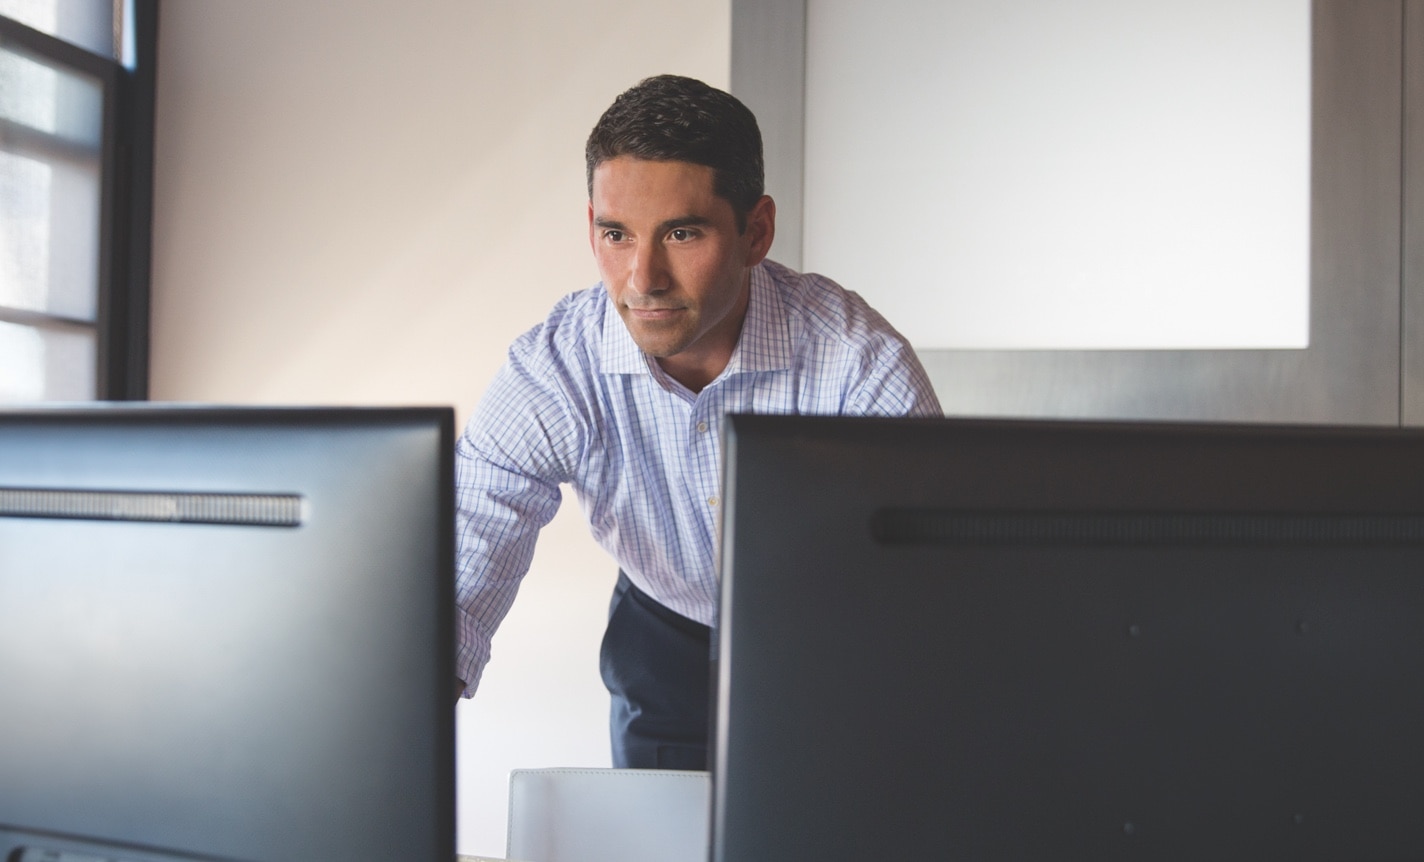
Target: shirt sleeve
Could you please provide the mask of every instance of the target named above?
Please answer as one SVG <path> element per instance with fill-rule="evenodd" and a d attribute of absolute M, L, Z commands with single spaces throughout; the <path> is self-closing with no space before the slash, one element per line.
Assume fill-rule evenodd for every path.
<path fill-rule="evenodd" d="M 456 531 L 457 673 L 466 684 L 465 697 L 474 694 L 489 658 L 493 634 L 508 611 L 530 563 L 539 530 L 553 518 L 561 501 L 560 483 L 566 481 L 585 437 L 572 419 L 558 376 L 528 349 L 531 338 L 517 343 L 470 419 L 455 448 Z"/>
<path fill-rule="evenodd" d="M 848 404 L 852 415 L 874 416 L 943 417 L 943 411 L 927 375 L 912 348 L 895 335 L 876 354 L 867 371 L 849 393 Z"/>

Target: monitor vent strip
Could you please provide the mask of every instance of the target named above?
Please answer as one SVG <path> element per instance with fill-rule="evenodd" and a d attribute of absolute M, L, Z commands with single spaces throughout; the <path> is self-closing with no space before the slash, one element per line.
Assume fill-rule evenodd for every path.
<path fill-rule="evenodd" d="M 1400 514 L 1368 514 L 1364 515 L 1312 514 L 1033 512 L 991 513 L 927 509 L 884 509 L 876 511 L 869 522 L 872 535 L 878 543 L 891 545 L 1042 546 L 1249 546 L 1424 545 L 1424 515 Z"/>
<path fill-rule="evenodd" d="M 303 524 L 305 509 L 303 496 L 288 494 L 158 492 L 141 492 L 32 488 L 0 488 L 0 517 L 94 520 L 275 527 L 295 527 Z"/>

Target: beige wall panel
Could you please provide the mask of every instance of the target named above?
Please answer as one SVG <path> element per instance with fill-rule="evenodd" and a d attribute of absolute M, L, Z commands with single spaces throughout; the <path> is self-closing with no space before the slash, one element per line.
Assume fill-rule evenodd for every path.
<path fill-rule="evenodd" d="M 556 299 L 597 279 L 587 247 L 582 146 L 590 127 L 615 94 L 647 75 L 671 70 L 728 87 L 731 13 L 727 1 L 687 5 L 638 0 L 615 9 L 568 0 L 530 4 L 443 0 L 361 0 L 340 4 L 263 0 L 223 3 L 164 0 L 160 28 L 153 277 L 152 396 L 155 400 L 298 404 L 452 404 L 464 419 L 502 360 L 509 341 L 542 318 Z M 597 646 L 616 568 L 588 537 L 577 507 L 570 502 L 546 531 L 520 599 L 495 641 L 495 657 L 478 697 L 459 706 L 459 848 L 467 853 L 503 856 L 507 775 L 512 767 L 608 764 L 607 699 L 597 675 Z"/>
<path fill-rule="evenodd" d="M 1402 420 L 1404 425 L 1424 425 L 1424 0 L 1406 0 L 1404 12 L 1404 149 L 1403 162 L 1404 184 L 1403 213 L 1403 353 Z"/>

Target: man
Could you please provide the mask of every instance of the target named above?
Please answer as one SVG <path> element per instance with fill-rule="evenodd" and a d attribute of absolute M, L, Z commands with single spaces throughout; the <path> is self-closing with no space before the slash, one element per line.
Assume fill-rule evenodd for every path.
<path fill-rule="evenodd" d="M 458 575 L 461 693 L 471 694 L 489 657 L 490 637 L 506 613 L 532 556 L 537 531 L 553 517 L 565 482 L 579 498 L 594 537 L 621 566 L 599 662 L 611 696 L 613 763 L 620 767 L 705 769 L 708 724 L 710 627 L 716 619 L 720 422 L 726 413 L 941 415 L 934 393 L 910 346 L 862 300 L 819 276 L 798 274 L 765 259 L 774 237 L 775 205 L 764 193 L 760 132 L 750 111 L 732 96 L 689 78 L 662 76 L 643 81 L 617 98 L 593 130 L 586 145 L 589 238 L 602 282 L 559 302 L 546 321 L 518 339 L 457 445 Z"/>

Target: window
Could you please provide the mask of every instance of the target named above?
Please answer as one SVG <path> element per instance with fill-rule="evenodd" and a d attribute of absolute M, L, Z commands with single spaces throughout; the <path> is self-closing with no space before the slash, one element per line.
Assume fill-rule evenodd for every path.
<path fill-rule="evenodd" d="M 156 4 L 148 0 L 0 0 L 0 403 L 142 398 L 146 395 L 147 311 L 152 154 L 153 60 L 156 38 Z"/>

